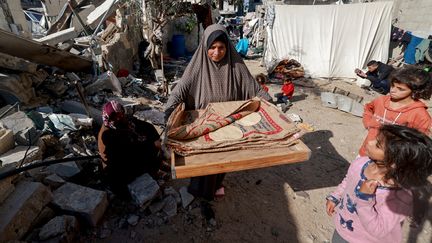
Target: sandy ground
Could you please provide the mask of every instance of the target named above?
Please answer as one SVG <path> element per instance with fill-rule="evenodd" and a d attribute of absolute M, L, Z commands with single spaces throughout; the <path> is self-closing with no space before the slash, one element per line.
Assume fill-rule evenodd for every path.
<path fill-rule="evenodd" d="M 334 229 L 331 219 L 325 213 L 325 196 L 340 183 L 351 161 L 357 156 L 358 150 L 366 133 L 362 125 L 361 118 L 333 109 L 321 106 L 320 92 L 332 89 L 336 86 L 362 96 L 366 102 L 372 100 L 378 94 L 369 94 L 354 84 L 341 81 L 332 81 L 321 79 L 297 84 L 293 100 L 294 104 L 287 113 L 295 113 L 301 116 L 303 121 L 313 125 L 315 131 L 305 135 L 302 139 L 312 151 L 311 160 L 304 162 L 253 170 L 229 173 L 224 182 L 226 189 L 226 197 L 221 201 L 212 203 L 216 217 L 216 227 L 209 226 L 201 215 L 199 204 L 197 200 L 187 209 L 180 208 L 177 216 L 166 220 L 142 218 L 136 226 L 116 227 L 118 216 L 106 217 L 104 226 L 112 229 L 110 236 L 104 239 L 95 238 L 94 242 L 306 242 L 329 242 Z M 417 228 L 410 228 L 406 222 L 404 228 L 404 242 L 432 242 L 432 232 L 431 228 L 432 212 L 429 212 L 426 222 Z M 246 61 L 253 75 L 264 71 L 257 61 Z M 189 180 L 176 180 L 168 183 L 177 189 L 187 184 Z M 281 84 L 269 84 L 270 93 L 279 92 Z M 134 213 L 125 209 L 122 214 Z"/>

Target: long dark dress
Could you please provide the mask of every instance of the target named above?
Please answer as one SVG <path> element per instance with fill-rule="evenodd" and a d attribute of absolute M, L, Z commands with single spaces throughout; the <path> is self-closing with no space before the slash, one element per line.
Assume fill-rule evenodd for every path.
<path fill-rule="evenodd" d="M 99 150 L 106 166 L 105 171 L 105 177 L 106 181 L 113 191 L 115 193 L 123 195 L 127 194 L 127 185 L 135 179 L 145 173 L 149 173 L 151 176 L 155 177 L 159 169 L 161 162 L 158 156 L 159 150 L 155 145 L 155 141 L 160 139 L 159 135 L 152 124 L 133 118 L 129 120 L 133 124 L 132 128 L 128 126 L 118 126 L 116 130 L 103 126 L 99 133 Z"/>
<path fill-rule="evenodd" d="M 228 37 L 226 30 L 223 26 L 216 24 L 212 24 L 206 30 L 199 46 L 181 78 L 170 96 L 166 106 L 166 119 L 180 103 L 185 103 L 187 110 L 191 110 L 204 109 L 208 103 L 241 100 L 246 100 L 258 96 L 270 101 L 272 99 L 255 80 L 244 63 L 243 60 L 237 52 Z M 213 200 L 215 191 L 221 187 L 225 174 L 220 174 L 201 177 L 192 178 L 189 188 L 189 192 L 196 196 L 200 196 L 209 200 Z M 207 52 L 214 39 L 221 35 L 225 35 L 227 51 L 224 58 L 218 63 L 213 62 L 208 56 Z"/>

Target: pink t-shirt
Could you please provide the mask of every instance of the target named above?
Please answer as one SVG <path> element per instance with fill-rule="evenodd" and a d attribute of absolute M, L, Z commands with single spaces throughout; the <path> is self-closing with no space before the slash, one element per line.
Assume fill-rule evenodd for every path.
<path fill-rule="evenodd" d="M 402 241 L 402 223 L 406 217 L 411 215 L 412 209 L 412 195 L 410 191 L 403 189 L 397 189 L 385 187 L 378 187 L 375 196 L 373 196 L 359 192 L 361 182 L 367 179 L 364 174 L 364 170 L 371 162 L 368 157 L 361 157 L 352 162 L 343 181 L 331 195 L 340 202 L 335 206 L 335 211 L 333 218 L 337 232 L 346 240 L 351 243 L 375 242 L 379 243 L 386 242 L 396 243 Z"/>

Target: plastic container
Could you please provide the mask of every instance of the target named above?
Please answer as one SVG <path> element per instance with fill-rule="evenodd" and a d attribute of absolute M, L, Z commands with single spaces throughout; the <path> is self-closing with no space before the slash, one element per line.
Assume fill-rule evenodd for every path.
<path fill-rule="evenodd" d="M 185 43 L 185 39 L 184 35 L 173 35 L 172 40 L 172 44 L 171 57 L 175 58 L 184 57 L 186 53 Z"/>

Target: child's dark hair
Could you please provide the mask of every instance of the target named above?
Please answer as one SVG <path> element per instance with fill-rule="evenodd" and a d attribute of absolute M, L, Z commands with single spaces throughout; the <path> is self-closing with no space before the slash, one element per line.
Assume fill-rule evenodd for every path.
<path fill-rule="evenodd" d="M 421 69 L 413 67 L 406 67 L 393 72 L 391 76 L 391 84 L 398 83 L 406 84 L 412 91 L 412 97 L 414 100 L 423 99 L 429 100 L 432 94 L 432 80 L 431 75 L 427 72 Z"/>
<path fill-rule="evenodd" d="M 261 84 L 265 84 L 267 79 L 265 75 L 262 73 L 261 73 L 257 75 L 256 76 L 255 78 L 257 82 Z"/>
<path fill-rule="evenodd" d="M 388 170 L 385 178 L 388 179 L 392 178 L 403 187 L 409 188 L 426 184 L 428 176 L 432 174 L 432 141 L 429 137 L 415 129 L 397 125 L 383 125 L 380 129 L 378 139 L 384 142 L 384 162 Z"/>

